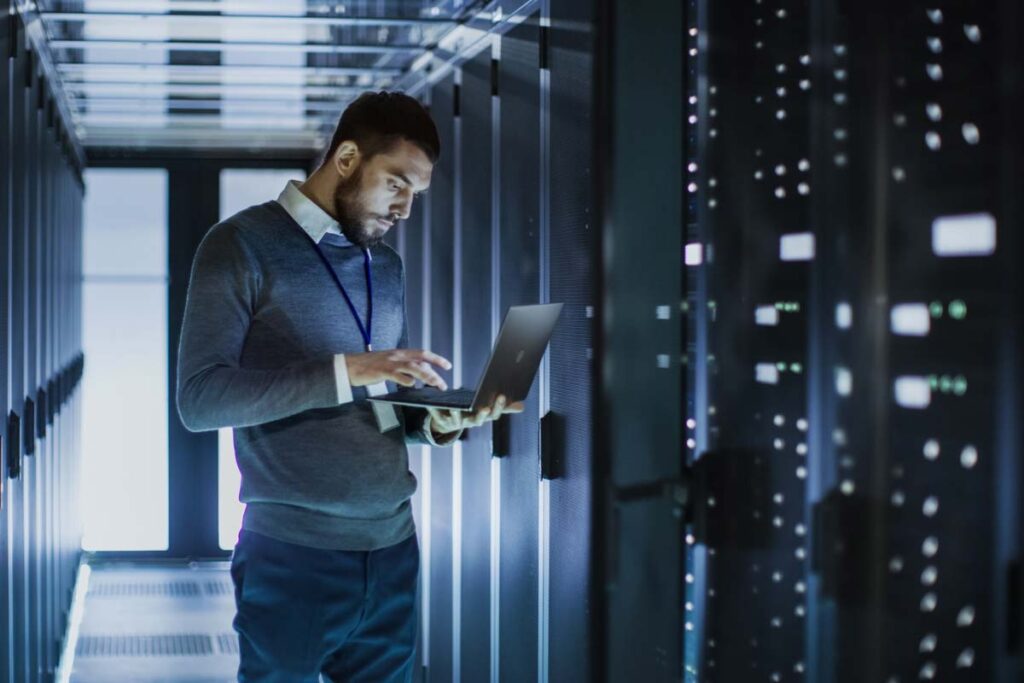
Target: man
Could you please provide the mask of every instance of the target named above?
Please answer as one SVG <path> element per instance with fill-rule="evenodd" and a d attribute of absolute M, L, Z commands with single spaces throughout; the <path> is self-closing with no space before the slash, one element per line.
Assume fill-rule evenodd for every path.
<path fill-rule="evenodd" d="M 416 630 L 415 601 L 419 554 L 409 499 L 417 485 L 408 468 L 407 443 L 449 446 L 463 430 L 523 409 L 522 402 L 505 406 L 503 397 L 477 413 L 371 404 L 366 397 L 388 391 L 385 381 L 411 387 L 418 380 L 444 390 L 448 387 L 433 366 L 450 371 L 451 362 L 427 350 L 408 349 L 403 262 L 381 239 L 396 222 L 409 216 L 414 197 L 428 189 L 441 144 L 429 113 L 415 100 L 400 93 L 365 93 L 344 111 L 321 166 L 303 183 L 290 182 L 276 200 L 246 209 L 211 228 L 198 247 L 190 280 L 179 351 L 177 405 L 183 424 L 193 432 L 233 426 L 245 514 L 232 561 L 237 613 L 234 622 L 240 644 L 239 682 L 317 682 L 321 674 L 331 681 L 411 681 Z"/>

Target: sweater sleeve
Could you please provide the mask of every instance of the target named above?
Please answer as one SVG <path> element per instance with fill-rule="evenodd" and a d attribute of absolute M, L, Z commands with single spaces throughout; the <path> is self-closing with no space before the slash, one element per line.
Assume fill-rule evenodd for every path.
<path fill-rule="evenodd" d="M 176 403 L 181 421 L 189 431 L 204 431 L 227 427 L 245 427 L 281 419 L 309 409 L 330 407 L 338 404 L 333 355 L 296 361 L 279 368 L 257 369 L 240 367 L 240 357 L 253 315 L 259 289 L 258 263 L 234 224 L 224 223 L 213 226 L 199 245 L 192 267 L 178 351 Z"/>

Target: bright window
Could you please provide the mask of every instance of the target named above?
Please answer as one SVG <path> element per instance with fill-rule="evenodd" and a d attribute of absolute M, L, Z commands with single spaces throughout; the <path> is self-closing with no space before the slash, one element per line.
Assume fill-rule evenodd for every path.
<path fill-rule="evenodd" d="M 167 550 L 168 546 L 168 498 L 167 255 L 167 171 L 160 169 L 90 169 L 85 172 L 83 317 L 84 351 L 87 360 L 82 389 L 83 549 L 93 551 Z"/>

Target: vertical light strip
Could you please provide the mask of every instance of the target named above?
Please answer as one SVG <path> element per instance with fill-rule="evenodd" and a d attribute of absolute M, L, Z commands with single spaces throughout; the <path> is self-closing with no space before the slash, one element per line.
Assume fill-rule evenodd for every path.
<path fill-rule="evenodd" d="M 421 496 L 423 527 L 421 533 L 422 546 L 421 553 L 422 557 L 423 597 L 422 609 L 423 631 L 423 665 L 429 672 L 432 556 L 431 551 L 431 509 L 432 483 L 431 479 L 432 451 L 430 446 L 422 445 L 421 451 L 422 498 Z M 422 233 L 423 238 L 421 255 L 422 273 L 421 292 L 422 324 L 422 348 L 429 349 L 431 345 L 431 266 L 430 262 L 432 201 L 429 193 L 424 196 L 422 207 L 423 217 Z M 424 96 L 425 103 L 428 107 L 431 103 L 431 93 L 428 89 Z"/>
<path fill-rule="evenodd" d="M 548 303 L 550 299 L 549 290 L 549 263 L 550 201 L 549 189 L 550 167 L 550 71 L 546 64 L 540 71 L 540 102 L 539 113 L 540 143 L 539 222 L 540 231 L 539 242 L 539 303 Z M 540 478 L 538 501 L 538 682 L 547 683 L 549 675 L 550 535 L 550 482 Z M 549 410 L 549 358 L 546 350 L 539 371 L 539 416 L 543 417 Z M 540 25 L 544 31 L 550 30 L 550 0 L 541 0 Z M 549 46 L 541 45 L 540 50 L 546 50 Z"/>
<path fill-rule="evenodd" d="M 453 386 L 461 388 L 463 380 L 462 325 L 462 159 L 462 124 L 460 115 L 454 118 L 453 127 L 454 173 L 454 215 L 453 302 Z M 463 507 L 462 486 L 462 442 L 458 439 L 453 446 L 452 464 L 452 651 L 453 683 L 461 683 L 461 602 L 462 580 L 462 511 Z M 457 89 L 461 92 L 462 78 L 462 69 L 454 70 L 454 82 Z"/>
<path fill-rule="evenodd" d="M 421 563 L 422 591 L 421 610 L 422 632 L 422 666 L 429 671 L 430 647 L 431 570 L 431 514 L 430 496 L 432 484 L 431 479 L 431 470 L 430 447 L 423 445 L 419 446 L 421 454 L 421 465 L 420 472 L 421 478 L 420 487 L 422 492 L 421 501 L 421 513 L 422 527 L 420 531 L 421 541 Z"/>
<path fill-rule="evenodd" d="M 5 566 L 7 579 L 6 586 L 8 599 L 7 618 L 7 632 L 9 651 L 11 655 L 6 665 L 7 681 L 16 681 L 14 664 L 15 658 L 13 648 L 13 635 L 15 631 L 15 617 L 14 554 L 14 511 L 15 503 L 13 495 L 13 488 L 19 483 L 10 479 L 5 490 L 7 498 L 6 503 L 6 520 L 7 554 Z M 8 403 L 10 406 L 10 382 L 8 382 Z M 7 477 L 7 472 L 0 472 L 0 476 Z M 12 316 L 8 316 L 8 327 L 10 322 Z M 13 355 L 9 354 L 9 358 Z"/>
<path fill-rule="evenodd" d="M 500 645 L 499 639 L 500 617 L 500 551 L 501 507 L 500 502 L 501 480 L 500 459 L 493 457 L 493 444 L 492 440 L 490 503 L 490 521 L 491 579 L 490 583 L 491 609 L 490 647 L 491 683 L 499 683 L 499 668 Z M 492 212 L 491 237 L 491 339 L 495 340 L 498 333 L 501 300 L 500 293 L 501 280 L 500 257 L 500 116 L 500 95 L 492 97 L 492 177 L 491 200 Z M 501 42 L 500 36 L 492 36 L 492 59 L 500 60 Z"/>

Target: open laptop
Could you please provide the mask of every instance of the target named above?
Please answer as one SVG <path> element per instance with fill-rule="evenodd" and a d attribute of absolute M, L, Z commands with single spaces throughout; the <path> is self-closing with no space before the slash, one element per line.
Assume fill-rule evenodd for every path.
<path fill-rule="evenodd" d="M 506 405 L 526 399 L 562 308 L 562 303 L 510 306 L 506 314 L 490 357 L 476 389 L 455 389 L 443 391 L 431 386 L 419 388 L 402 388 L 394 392 L 366 398 L 371 401 L 422 407 L 432 407 L 472 411 L 491 406 L 498 395 L 503 394 L 506 398 Z"/>

